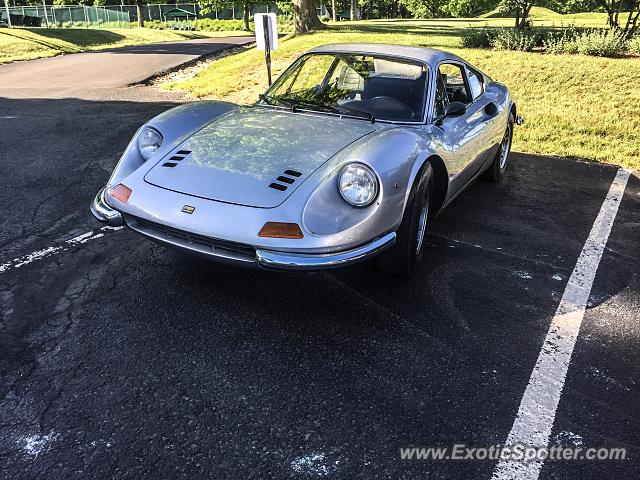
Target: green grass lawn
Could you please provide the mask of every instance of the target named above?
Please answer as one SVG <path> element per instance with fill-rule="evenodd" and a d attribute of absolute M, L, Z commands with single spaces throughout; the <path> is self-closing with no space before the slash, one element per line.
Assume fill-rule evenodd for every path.
<path fill-rule="evenodd" d="M 595 57 L 467 49 L 460 48 L 460 31 L 471 23 L 511 24 L 512 19 L 477 19 L 415 20 L 385 20 L 338 23 L 319 33 L 291 38 L 281 42 L 279 49 L 273 53 L 273 71 L 277 76 L 301 53 L 317 45 L 340 42 L 369 42 L 428 46 L 450 50 L 473 63 L 492 77 L 510 87 L 518 104 L 519 111 L 526 119 L 525 125 L 517 129 L 514 150 L 526 152 L 566 156 L 621 165 L 640 170 L 640 58 L 607 59 Z M 263 53 L 252 49 L 215 62 L 195 77 L 181 82 L 165 84 L 165 88 L 183 90 L 192 97 L 221 99 L 241 103 L 253 103 L 266 86 L 266 74 Z M 606 19 L 602 14 L 590 14 L 589 21 L 602 26 Z"/>
<path fill-rule="evenodd" d="M 2 28 L 0 32 L 0 64 L 14 61 L 29 60 L 38 58 L 49 57 L 65 53 L 71 53 L 132 45 L 200 38 L 239 35 L 248 35 L 240 31 L 226 32 L 199 32 L 145 29 L 136 28 L 126 29 L 60 29 L 26 29 L 18 28 L 14 29 Z"/>

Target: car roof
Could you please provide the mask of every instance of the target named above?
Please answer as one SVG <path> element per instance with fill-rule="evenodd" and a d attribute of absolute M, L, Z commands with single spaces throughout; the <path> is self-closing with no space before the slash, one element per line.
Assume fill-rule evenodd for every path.
<path fill-rule="evenodd" d="M 348 44 L 328 44 L 313 48 L 313 49 L 306 53 L 350 53 L 380 55 L 385 55 L 393 57 L 399 57 L 420 62 L 434 67 L 440 62 L 444 60 L 452 60 L 467 63 L 459 57 L 446 51 L 425 47 L 418 47 L 377 43 L 350 43 Z"/>

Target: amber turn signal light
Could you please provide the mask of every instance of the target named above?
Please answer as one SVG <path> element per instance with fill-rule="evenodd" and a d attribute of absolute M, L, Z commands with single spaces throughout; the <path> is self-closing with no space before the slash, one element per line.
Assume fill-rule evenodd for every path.
<path fill-rule="evenodd" d="M 279 238 L 300 239 L 305 238 L 299 226 L 294 223 L 272 222 L 267 222 L 261 229 L 258 234 L 259 237 Z"/>
<path fill-rule="evenodd" d="M 110 195 L 119 201 L 123 203 L 127 203 L 132 192 L 130 188 L 122 184 L 118 184 L 109 190 Z"/>

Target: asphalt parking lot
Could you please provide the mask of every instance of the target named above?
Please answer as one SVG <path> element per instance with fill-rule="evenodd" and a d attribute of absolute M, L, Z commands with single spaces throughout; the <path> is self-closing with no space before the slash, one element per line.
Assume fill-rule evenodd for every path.
<path fill-rule="evenodd" d="M 18 92 L 0 86 L 0 311 L 0 476 L 7 478 L 281 478 L 490 479 L 498 461 L 443 461 L 401 460 L 399 448 L 461 444 L 483 446 L 505 443 L 566 286 L 618 170 L 613 166 L 515 153 L 503 184 L 475 183 L 433 223 L 423 269 L 409 281 L 385 276 L 369 265 L 314 275 L 295 275 L 233 269 L 195 260 L 151 243 L 126 230 L 101 229 L 88 210 L 89 201 L 104 182 L 135 130 L 146 120 L 182 100 L 148 87 L 125 87 L 82 94 L 45 92 L 34 86 Z M 627 448 L 627 461 L 544 462 L 539 479 L 639 478 L 640 465 L 640 178 L 630 175 L 595 278 L 565 380 L 555 415 L 549 443 L 558 445 Z"/>

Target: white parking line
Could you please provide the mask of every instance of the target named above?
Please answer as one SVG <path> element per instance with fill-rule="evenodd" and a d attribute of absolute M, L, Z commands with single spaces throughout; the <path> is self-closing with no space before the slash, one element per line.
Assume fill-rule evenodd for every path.
<path fill-rule="evenodd" d="M 103 237 L 105 231 L 117 231 L 124 227 L 116 227 L 106 226 L 94 231 L 90 231 L 83 234 L 67 240 L 58 245 L 35 251 L 23 256 L 15 258 L 7 262 L 0 265 L 0 273 L 5 273 L 10 270 L 18 268 L 31 263 L 37 260 L 40 260 L 65 251 L 74 246 L 80 244 Z"/>
<path fill-rule="evenodd" d="M 523 397 L 515 420 L 505 445 L 522 445 L 543 447 L 548 445 L 558 405 L 565 381 L 569 364 L 583 318 L 586 306 L 597 270 L 629 178 L 631 172 L 619 170 L 603 203 L 567 285 L 555 315 L 552 321 Z M 492 477 L 493 480 L 537 480 L 544 462 L 523 463 L 503 460 L 498 463 Z"/>

